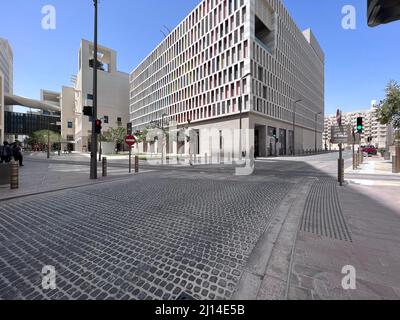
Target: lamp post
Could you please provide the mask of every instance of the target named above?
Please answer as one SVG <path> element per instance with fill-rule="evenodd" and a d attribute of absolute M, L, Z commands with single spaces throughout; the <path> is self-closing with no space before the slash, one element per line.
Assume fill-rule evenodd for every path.
<path fill-rule="evenodd" d="M 163 114 L 162 115 L 162 121 L 161 126 L 164 136 L 163 135 L 162 148 L 162 165 L 164 165 L 164 148 L 166 140 L 166 136 L 164 130 L 164 117 L 169 116 L 165 113 Z"/>
<path fill-rule="evenodd" d="M 317 124 L 318 118 L 318 116 L 322 114 L 322 112 L 318 112 L 320 113 L 316 113 L 315 118 L 315 152 L 317 152 L 317 128 L 318 122 Z"/>
<path fill-rule="evenodd" d="M 241 100 L 241 104 L 239 104 L 240 122 L 240 127 L 239 146 L 239 159 L 242 160 L 243 155 L 244 157 L 244 153 L 242 150 L 242 112 L 243 106 L 245 102 L 244 95 L 244 89 L 243 80 L 252 74 L 250 72 L 246 74 L 240 79 L 240 81 L 242 85 Z"/>
<path fill-rule="evenodd" d="M 295 130 L 296 112 L 296 104 L 303 101 L 302 99 L 299 99 L 293 102 L 293 133 L 292 144 L 293 150 L 292 152 L 294 156 L 296 155 L 295 138 Z"/>
<path fill-rule="evenodd" d="M 97 152 L 97 135 L 95 131 L 96 128 L 95 121 L 97 118 L 97 67 L 98 61 L 97 57 L 98 51 L 97 35 L 98 15 L 98 0 L 93 0 L 94 6 L 94 43 L 93 60 L 94 58 L 93 65 L 93 107 L 92 122 L 91 145 L 91 156 L 90 175 L 90 179 L 97 180 L 97 158 L 96 160 Z"/>
<path fill-rule="evenodd" d="M 55 125 L 55 123 L 50 123 L 50 116 L 48 116 L 47 134 L 47 159 L 51 158 L 50 157 L 50 125 Z"/>

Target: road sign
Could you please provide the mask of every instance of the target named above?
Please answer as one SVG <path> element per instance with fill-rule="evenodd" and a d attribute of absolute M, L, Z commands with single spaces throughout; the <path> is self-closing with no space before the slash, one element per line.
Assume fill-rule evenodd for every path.
<path fill-rule="evenodd" d="M 342 126 L 342 113 L 340 109 L 337 109 L 336 119 L 337 121 L 338 126 Z"/>
<path fill-rule="evenodd" d="M 130 135 L 126 136 L 125 140 L 126 144 L 130 145 L 128 146 L 134 146 L 132 145 L 136 144 L 136 138 L 134 137 L 135 136 Z"/>
<path fill-rule="evenodd" d="M 347 125 L 349 126 L 332 126 L 331 129 L 331 139 L 333 144 L 339 144 L 343 143 L 348 144 L 352 144 L 353 142 L 353 137 L 352 130 L 351 126 Z"/>

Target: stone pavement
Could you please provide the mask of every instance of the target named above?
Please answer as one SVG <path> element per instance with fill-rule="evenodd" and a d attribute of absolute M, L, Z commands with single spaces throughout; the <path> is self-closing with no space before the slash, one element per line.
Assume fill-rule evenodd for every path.
<path fill-rule="evenodd" d="M 398 199 L 393 197 L 400 189 L 395 186 L 367 186 L 350 182 L 340 189 L 336 181 L 337 154 L 285 159 L 264 159 L 257 161 L 254 176 L 233 176 L 234 169 L 226 166 L 207 166 L 155 169 L 146 173 L 117 180 L 0 202 L 0 299 L 177 299 L 183 292 L 200 299 L 400 299 L 400 255 L 399 240 L 400 216 Z M 57 274 L 57 290 L 45 290 L 41 287 L 42 269 L 45 265 L 55 266 Z M 349 265 L 356 269 L 356 290 L 344 290 L 342 286 L 342 268 Z M 59 161 L 57 171 L 60 177 L 73 174 L 75 166 Z M 351 154 L 345 152 L 346 167 L 351 166 Z M 41 164 L 52 168 L 55 163 Z"/>
<path fill-rule="evenodd" d="M 53 162 L 41 161 L 30 161 L 29 157 L 24 162 L 25 166 L 19 168 L 19 189 L 11 190 L 9 186 L 4 186 L 0 188 L 0 200 L 40 193 L 93 184 L 105 182 L 117 179 L 125 179 L 130 177 L 127 169 L 122 168 L 108 167 L 108 177 L 102 177 L 101 166 L 99 162 L 98 173 L 98 180 L 95 181 L 89 180 L 90 172 L 87 159 L 86 164 L 72 163 Z M 149 172 L 151 170 L 141 170 L 141 173 Z"/>

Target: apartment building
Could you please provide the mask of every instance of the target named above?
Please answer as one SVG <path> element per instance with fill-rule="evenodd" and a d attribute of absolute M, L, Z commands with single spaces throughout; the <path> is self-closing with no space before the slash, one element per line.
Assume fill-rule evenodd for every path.
<path fill-rule="evenodd" d="M 379 148 L 387 148 L 387 142 L 390 146 L 393 141 L 390 141 L 392 135 L 391 130 L 388 125 L 381 125 L 378 120 L 376 113 L 377 108 L 376 101 L 372 101 L 370 109 L 368 109 L 350 112 L 346 112 L 342 114 L 342 121 L 343 125 L 352 125 L 356 132 L 357 119 L 359 116 L 363 118 L 364 131 L 361 137 L 361 144 L 372 144 Z M 323 144 L 327 146 L 327 148 L 336 149 L 336 147 L 330 143 L 331 137 L 331 126 L 337 126 L 336 115 L 330 115 L 325 118 L 323 140 Z M 369 137 L 372 142 L 367 142 Z"/>
<path fill-rule="evenodd" d="M 79 68 L 75 83 L 73 87 L 63 87 L 61 91 L 61 129 L 63 141 L 67 141 L 70 149 L 83 152 L 90 151 L 92 125 L 89 117 L 83 115 L 83 106 L 92 106 L 94 53 L 93 43 L 82 39 L 79 51 L 78 62 Z M 129 74 L 117 71 L 117 51 L 98 45 L 98 118 L 103 120 L 103 131 L 107 131 L 111 127 L 115 128 L 120 125 L 124 125 L 128 122 L 129 96 Z"/>
<path fill-rule="evenodd" d="M 144 130 L 151 122 L 165 120 L 169 124 L 174 123 L 180 128 L 188 128 L 198 133 L 197 143 L 194 153 L 210 153 L 210 138 L 207 133 L 207 128 L 219 132 L 220 146 L 226 145 L 225 140 L 232 146 L 232 156 L 238 155 L 237 138 L 232 140 L 232 130 L 242 128 L 249 133 L 245 137 L 241 151 L 252 152 L 257 156 L 283 155 L 315 148 L 315 140 L 318 149 L 322 148 L 321 142 L 322 138 L 324 113 L 324 54 L 311 30 L 300 31 L 280 0 L 204 0 L 156 47 L 130 75 L 130 120 L 135 130 Z M 171 153 L 189 153 L 187 142 L 183 147 L 173 140 Z M 293 132 L 293 118 L 295 123 L 295 132 Z"/>

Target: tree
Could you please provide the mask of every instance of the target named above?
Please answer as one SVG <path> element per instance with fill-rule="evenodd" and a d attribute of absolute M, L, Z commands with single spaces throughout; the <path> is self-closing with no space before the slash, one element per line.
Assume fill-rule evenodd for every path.
<path fill-rule="evenodd" d="M 47 146 L 48 142 L 48 134 L 50 137 L 50 146 L 54 144 L 55 143 L 59 143 L 61 137 L 60 134 L 52 131 L 45 130 L 41 130 L 39 131 L 33 132 L 27 140 L 27 143 L 32 146 L 36 144 L 40 146 L 42 150 L 46 148 L 44 147 Z"/>
<path fill-rule="evenodd" d="M 392 80 L 389 83 L 386 88 L 386 96 L 384 100 L 380 104 L 377 110 L 377 116 L 380 123 L 384 125 L 388 124 L 392 124 L 395 129 L 400 129 L 400 86 L 397 82 Z"/>

